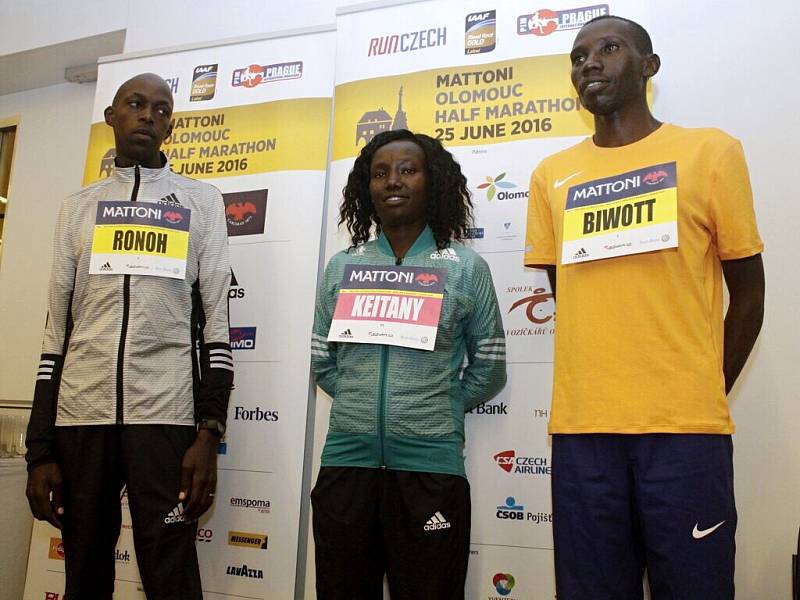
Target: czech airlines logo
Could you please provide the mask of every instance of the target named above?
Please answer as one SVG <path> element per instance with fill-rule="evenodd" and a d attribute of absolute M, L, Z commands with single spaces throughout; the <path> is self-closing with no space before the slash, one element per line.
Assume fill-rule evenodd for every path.
<path fill-rule="evenodd" d="M 505 450 L 494 455 L 494 459 L 498 467 L 508 473 L 532 475 L 551 475 L 551 468 L 548 463 L 548 459 L 544 457 L 517 456 L 515 450 Z"/>
<path fill-rule="evenodd" d="M 558 11 L 547 9 L 540 9 L 531 14 L 521 15 L 517 18 L 517 34 L 524 35 L 547 36 L 554 32 L 581 28 L 587 22 L 597 17 L 610 14 L 608 4 L 581 7 Z"/>
<path fill-rule="evenodd" d="M 234 70 L 232 76 L 231 85 L 234 87 L 240 87 L 253 88 L 262 84 L 284 80 L 288 80 L 301 78 L 303 74 L 303 61 L 293 61 L 291 62 L 279 63 L 267 65 L 263 65 L 252 64 L 247 67 Z"/>

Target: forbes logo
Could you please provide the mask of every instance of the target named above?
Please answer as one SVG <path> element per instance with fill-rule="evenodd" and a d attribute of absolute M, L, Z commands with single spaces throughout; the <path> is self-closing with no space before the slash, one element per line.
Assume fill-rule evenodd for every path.
<path fill-rule="evenodd" d="M 234 327 L 229 330 L 231 350 L 251 350 L 255 349 L 256 339 L 256 327 Z"/>
<path fill-rule="evenodd" d="M 254 421 L 277 422 L 279 419 L 279 414 L 277 410 L 274 411 L 262 410 L 259 406 L 254 409 L 250 409 L 240 406 L 235 406 L 234 420 L 250 421 Z"/>

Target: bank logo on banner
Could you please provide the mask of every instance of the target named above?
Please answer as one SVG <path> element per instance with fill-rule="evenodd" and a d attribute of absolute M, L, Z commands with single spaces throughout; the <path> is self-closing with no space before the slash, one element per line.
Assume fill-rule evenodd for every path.
<path fill-rule="evenodd" d="M 371 38 L 368 43 L 367 57 L 413 52 L 431 48 L 445 46 L 447 42 L 447 27 L 435 27 L 416 31 L 397 33 Z"/>
<path fill-rule="evenodd" d="M 56 537 L 51 537 L 49 547 L 48 554 L 48 558 L 55 560 L 64 560 L 65 555 L 64 550 L 63 539 Z"/>
<path fill-rule="evenodd" d="M 518 456 L 515 450 L 506 450 L 495 454 L 493 458 L 499 468 L 506 472 L 521 475 L 551 475 L 551 467 L 547 458 L 540 456 Z"/>
<path fill-rule="evenodd" d="M 464 238 L 467 239 L 483 239 L 485 235 L 485 228 L 468 228 L 465 233 Z"/>
<path fill-rule="evenodd" d="M 506 333 L 507 337 L 550 335 L 554 334 L 555 306 L 553 294 L 542 287 L 538 287 L 527 285 L 509 286 L 504 290 L 503 299 L 503 304 L 510 303 L 507 313 L 510 318 L 506 320 Z"/>
<path fill-rule="evenodd" d="M 503 597 L 508 597 L 515 585 L 515 580 L 512 574 L 508 573 L 501 573 L 503 572 L 494 574 L 492 580 L 492 584 L 499 595 Z"/>
<path fill-rule="evenodd" d="M 209 64 L 196 66 L 193 73 L 192 85 L 189 98 L 191 102 L 200 101 L 204 101 L 213 99 L 215 94 L 218 71 L 218 64 Z"/>
<path fill-rule="evenodd" d="M 465 29 L 465 54 L 473 54 L 490 52 L 496 48 L 496 11 L 492 10 L 476 13 L 472 13 L 466 16 Z"/>
<path fill-rule="evenodd" d="M 242 532 L 234 531 L 228 531 L 228 544 L 234 546 L 260 549 L 265 550 L 268 548 L 268 534 Z"/>
<path fill-rule="evenodd" d="M 291 62 L 278 63 L 267 65 L 261 65 L 253 64 L 243 68 L 238 68 L 233 71 L 231 83 L 232 87 L 237 87 L 254 88 L 261 84 L 285 80 L 296 79 L 301 78 L 303 74 L 303 61 L 293 61 Z"/>
<path fill-rule="evenodd" d="M 467 411 L 466 414 L 477 415 L 508 415 L 508 405 L 504 402 L 501 401 L 495 404 L 487 402 L 479 405 L 476 407 Z"/>
<path fill-rule="evenodd" d="M 535 525 L 552 523 L 552 514 L 544 512 L 533 512 L 525 511 L 525 507 L 521 504 L 517 504 L 515 497 L 509 496 L 502 505 L 498 505 L 496 509 L 495 515 L 497 519 L 516 521 L 523 521 Z"/>
<path fill-rule="evenodd" d="M 231 349 L 234 350 L 254 350 L 256 343 L 256 327 L 233 327 L 229 329 Z"/>
<path fill-rule="evenodd" d="M 528 199 L 529 191 L 507 192 L 502 190 L 514 189 L 519 187 L 514 183 L 505 179 L 507 173 L 503 172 L 495 176 L 485 176 L 485 182 L 477 185 L 477 189 L 486 190 L 486 194 L 487 200 L 491 201 L 496 198 L 497 200 L 522 199 Z M 501 191 L 498 194 L 498 187 Z"/>
<path fill-rule="evenodd" d="M 260 513 L 267 514 L 271 512 L 271 500 L 260 498 L 253 498 L 231 497 L 230 500 L 230 506 L 234 508 L 250 509 L 255 510 Z"/>
<path fill-rule="evenodd" d="M 557 31 L 563 31 L 577 29 L 581 27 L 587 22 L 597 17 L 609 14 L 609 5 L 601 4 L 554 11 L 546 8 L 540 9 L 531 14 L 520 15 L 517 19 L 517 34 L 522 35 L 528 35 L 545 36 Z"/>
<path fill-rule="evenodd" d="M 268 189 L 256 190 L 223 194 L 227 227 L 229 236 L 255 235 L 264 233 L 268 193 Z"/>

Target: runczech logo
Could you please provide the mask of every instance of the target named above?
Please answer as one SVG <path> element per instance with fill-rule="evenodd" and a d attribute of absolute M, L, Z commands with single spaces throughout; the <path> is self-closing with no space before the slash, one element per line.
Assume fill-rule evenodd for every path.
<path fill-rule="evenodd" d="M 515 580 L 512 574 L 508 573 L 496 573 L 493 578 L 492 582 L 498 594 L 505 596 L 510 594 L 515 584 Z"/>

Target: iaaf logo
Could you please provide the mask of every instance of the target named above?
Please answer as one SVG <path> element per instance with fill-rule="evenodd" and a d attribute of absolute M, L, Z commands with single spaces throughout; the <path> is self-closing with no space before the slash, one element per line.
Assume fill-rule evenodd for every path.
<path fill-rule="evenodd" d="M 496 464 L 503 470 L 509 473 L 535 475 L 551 475 L 551 468 L 546 457 L 537 457 L 517 456 L 515 450 L 507 450 L 497 453 L 494 457 Z"/>
<path fill-rule="evenodd" d="M 252 64 L 245 68 L 240 68 L 233 71 L 231 85 L 234 87 L 242 86 L 248 88 L 252 88 L 264 83 L 301 78 L 303 74 L 303 61 L 293 61 L 291 62 L 279 63 L 267 65 Z"/>
<path fill-rule="evenodd" d="M 436 274 L 430 273 L 421 273 L 416 276 L 415 280 L 418 284 L 422 286 L 427 287 L 434 285 L 439 282 L 439 278 Z"/>
<path fill-rule="evenodd" d="M 557 31 L 562 31 L 580 28 L 587 22 L 597 17 L 609 14 L 609 7 L 606 3 L 602 5 L 594 5 L 558 11 L 547 9 L 540 9 L 531 14 L 521 15 L 517 18 L 517 31 L 519 35 L 532 34 L 538 36 L 545 36 Z"/>
<path fill-rule="evenodd" d="M 255 349 L 256 341 L 256 327 L 234 327 L 229 329 L 231 349 L 236 350 L 251 350 Z"/>

